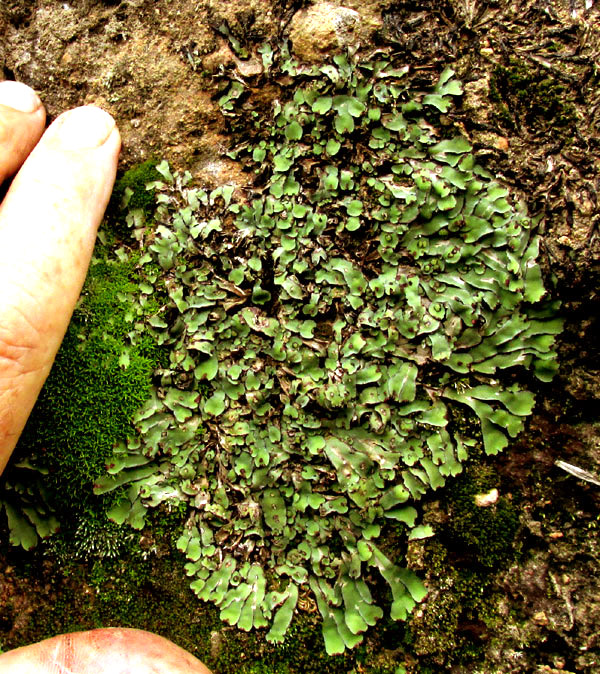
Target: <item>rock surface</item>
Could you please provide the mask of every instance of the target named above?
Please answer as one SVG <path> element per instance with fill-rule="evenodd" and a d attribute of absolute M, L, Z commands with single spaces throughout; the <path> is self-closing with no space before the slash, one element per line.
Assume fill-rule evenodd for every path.
<path fill-rule="evenodd" d="M 337 53 L 355 42 L 357 29 L 360 21 L 360 14 L 354 10 L 328 2 L 320 2 L 305 9 L 301 10 L 295 14 L 290 25 L 290 37 L 294 52 L 301 60 L 319 63 L 327 53 Z"/>

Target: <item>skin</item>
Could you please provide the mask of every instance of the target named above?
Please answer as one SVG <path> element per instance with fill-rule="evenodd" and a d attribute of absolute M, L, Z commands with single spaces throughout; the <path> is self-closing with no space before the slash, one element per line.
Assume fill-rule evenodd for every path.
<path fill-rule="evenodd" d="M 114 121 L 106 112 L 92 106 L 78 108 L 60 115 L 44 133 L 46 110 L 31 88 L 17 82 L 0 82 L 0 184 L 15 175 L 0 206 L 0 417 L 0 474 L 6 465 L 49 372 L 68 325 L 88 269 L 98 228 L 107 205 L 115 179 L 121 140 Z M 0 655 L 0 673 L 9 674 L 210 674 L 209 670 L 190 654 L 163 638 L 140 630 L 112 628 L 63 635 Z"/>
<path fill-rule="evenodd" d="M 95 107 L 78 108 L 61 115 L 40 138 L 45 117 L 41 103 L 37 111 L 19 113 L 5 105 L 0 108 L 0 156 L 3 165 L 0 174 L 6 178 L 24 160 L 0 207 L 0 247 L 3 257 L 0 267 L 0 451 L 0 472 L 4 468 L 48 374 L 69 322 L 89 265 L 97 230 L 107 204 L 115 177 L 121 139 L 114 122 L 108 114 Z"/>
<path fill-rule="evenodd" d="M 27 647 L 17 649 L 0 656 L 0 671 L 4 674 L 146 674 L 210 674 L 209 670 L 198 660 L 186 651 L 160 636 L 140 630 L 115 628 L 107 628 L 58 636 Z"/>

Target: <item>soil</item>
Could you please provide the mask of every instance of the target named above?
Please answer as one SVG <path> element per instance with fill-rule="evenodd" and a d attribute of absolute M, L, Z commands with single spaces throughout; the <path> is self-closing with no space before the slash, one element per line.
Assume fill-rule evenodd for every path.
<path fill-rule="evenodd" d="M 599 102 L 600 6 L 592 0 L 354 0 L 343 5 L 361 16 L 353 39 L 366 52 L 380 46 L 392 46 L 398 62 L 408 64 L 415 87 L 432 82 L 445 66 L 452 66 L 465 86 L 461 104 L 444 119 L 471 139 L 483 164 L 526 199 L 530 212 L 543 214 L 543 258 L 547 284 L 560 301 L 566 327 L 559 344 L 560 373 L 550 385 L 531 382 L 538 404 L 527 430 L 503 456 L 487 462 L 497 474 L 500 495 L 517 510 L 519 523 L 510 555 L 485 577 L 489 611 L 460 608 L 450 630 L 440 617 L 444 594 L 456 588 L 474 560 L 450 550 L 442 567 L 431 566 L 432 548 L 416 544 L 411 551 L 413 566 L 425 576 L 431 593 L 412 621 L 408 640 L 388 626 L 367 639 L 368 666 L 359 659 L 333 671 L 385 672 L 402 663 L 407 671 L 514 672 L 600 672 L 600 605 L 599 568 L 600 487 L 566 473 L 554 464 L 559 459 L 600 476 L 600 337 L 598 333 L 600 252 L 598 193 L 600 189 L 600 106 Z M 307 3 L 302 0 L 122 0 L 4 0 L 0 5 L 0 76 L 25 82 L 41 93 L 51 120 L 66 109 L 83 104 L 98 104 L 115 116 L 123 137 L 122 170 L 150 158 L 167 158 L 174 167 L 190 169 L 195 179 L 210 186 L 232 182 L 243 187 L 250 178 L 225 156 L 230 141 L 217 102 L 223 73 L 234 74 L 252 86 L 261 67 L 255 48 L 267 40 L 278 43 L 286 39 Z M 105 604 L 114 608 L 112 616 L 88 613 L 95 600 L 94 567 L 67 574 L 57 559 L 32 560 L 0 546 L 0 647 L 12 648 L 48 635 L 46 631 L 90 627 L 122 618 L 122 598 Z M 238 644 L 230 628 L 214 627 L 212 640 L 195 632 L 196 618 L 187 630 L 160 632 L 229 671 L 217 657 L 223 636 Z M 184 589 L 168 587 L 164 569 L 143 593 L 165 594 L 191 611 Z M 443 495 L 428 504 L 431 521 L 448 522 L 448 508 Z M 263 658 L 264 648 L 241 641 L 250 657 Z M 250 55 L 244 61 L 233 51 L 229 32 Z M 323 57 L 341 47 L 333 42 L 315 48 Z M 62 621 L 67 596 L 74 602 L 70 618 Z M 161 630 L 154 620 L 130 626 Z M 289 665 L 276 671 L 306 671 Z M 42 615 L 55 618 L 40 628 Z M 273 94 L 264 89 L 265 105 Z"/>

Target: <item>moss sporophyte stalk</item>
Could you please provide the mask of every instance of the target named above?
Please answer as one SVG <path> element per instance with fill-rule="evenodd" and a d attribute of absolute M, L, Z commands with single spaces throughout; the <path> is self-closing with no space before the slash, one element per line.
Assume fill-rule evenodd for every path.
<path fill-rule="evenodd" d="M 382 601 L 370 592 L 376 576 L 382 577 L 391 591 L 391 617 L 402 621 L 427 592 L 417 576 L 383 552 L 382 537 L 390 520 L 405 530 L 407 540 L 431 536 L 432 528 L 419 523 L 415 501 L 459 473 L 474 446 L 492 455 L 506 448 L 522 429 L 535 399 L 519 382 L 527 369 L 546 382 L 557 370 L 554 340 L 562 325 L 543 285 L 535 220 L 477 161 L 465 136 L 444 137 L 438 120 L 463 90 L 448 68 L 429 92 L 411 93 L 403 83 L 406 72 L 381 52 L 365 63 L 343 55 L 322 67 L 301 67 L 284 49 L 277 54 L 267 45 L 261 49 L 266 69 L 283 90 L 268 120 L 251 111 L 252 100 L 241 81 L 232 81 L 219 100 L 233 127 L 251 126 L 231 156 L 257 175 L 253 195 L 238 198 L 232 185 L 210 191 L 192 185 L 190 174 L 172 173 L 165 160 L 155 167 L 162 178 L 149 183 L 157 204 L 152 217 L 133 207 L 126 217 L 137 243 L 116 253 L 135 268 L 136 292 L 120 293 L 126 309 L 124 342 L 130 350 L 149 338 L 164 355 L 146 402 L 134 413 L 129 434 L 120 438 L 93 490 L 111 500 L 108 515 L 114 522 L 142 529 L 148 510 L 162 504 L 185 504 L 189 516 L 176 546 L 187 558 L 185 570 L 199 599 L 216 603 L 224 620 L 243 629 L 268 628 L 268 640 L 282 641 L 300 599 L 314 603 L 321 615 L 326 651 L 333 655 L 359 644 L 366 629 L 383 616 Z"/>

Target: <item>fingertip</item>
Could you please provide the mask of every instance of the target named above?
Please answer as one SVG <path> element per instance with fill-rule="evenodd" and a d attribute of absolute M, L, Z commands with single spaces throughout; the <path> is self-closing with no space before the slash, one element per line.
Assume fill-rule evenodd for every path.
<path fill-rule="evenodd" d="M 113 135 L 112 142 L 114 142 L 114 133 L 118 134 L 115 121 L 111 115 L 99 107 L 93 106 L 83 106 L 68 111 L 60 115 L 51 125 L 46 132 L 46 137 L 48 142 L 62 150 L 69 150 L 78 151 L 98 148 L 106 143 Z"/>
<path fill-rule="evenodd" d="M 44 129 L 46 113 L 45 109 L 36 93 L 29 87 L 21 82 L 9 81 L 0 81 L 0 183 L 17 171 L 41 137 Z"/>
<path fill-rule="evenodd" d="M 105 147 L 113 149 L 116 152 L 117 156 L 120 152 L 122 144 L 121 136 L 118 128 L 115 124 L 115 126 L 104 143 Z"/>
<path fill-rule="evenodd" d="M 0 104 L 21 112 L 28 113 L 33 113 L 42 107 L 42 102 L 34 90 L 22 82 L 7 80 L 0 82 Z"/>

